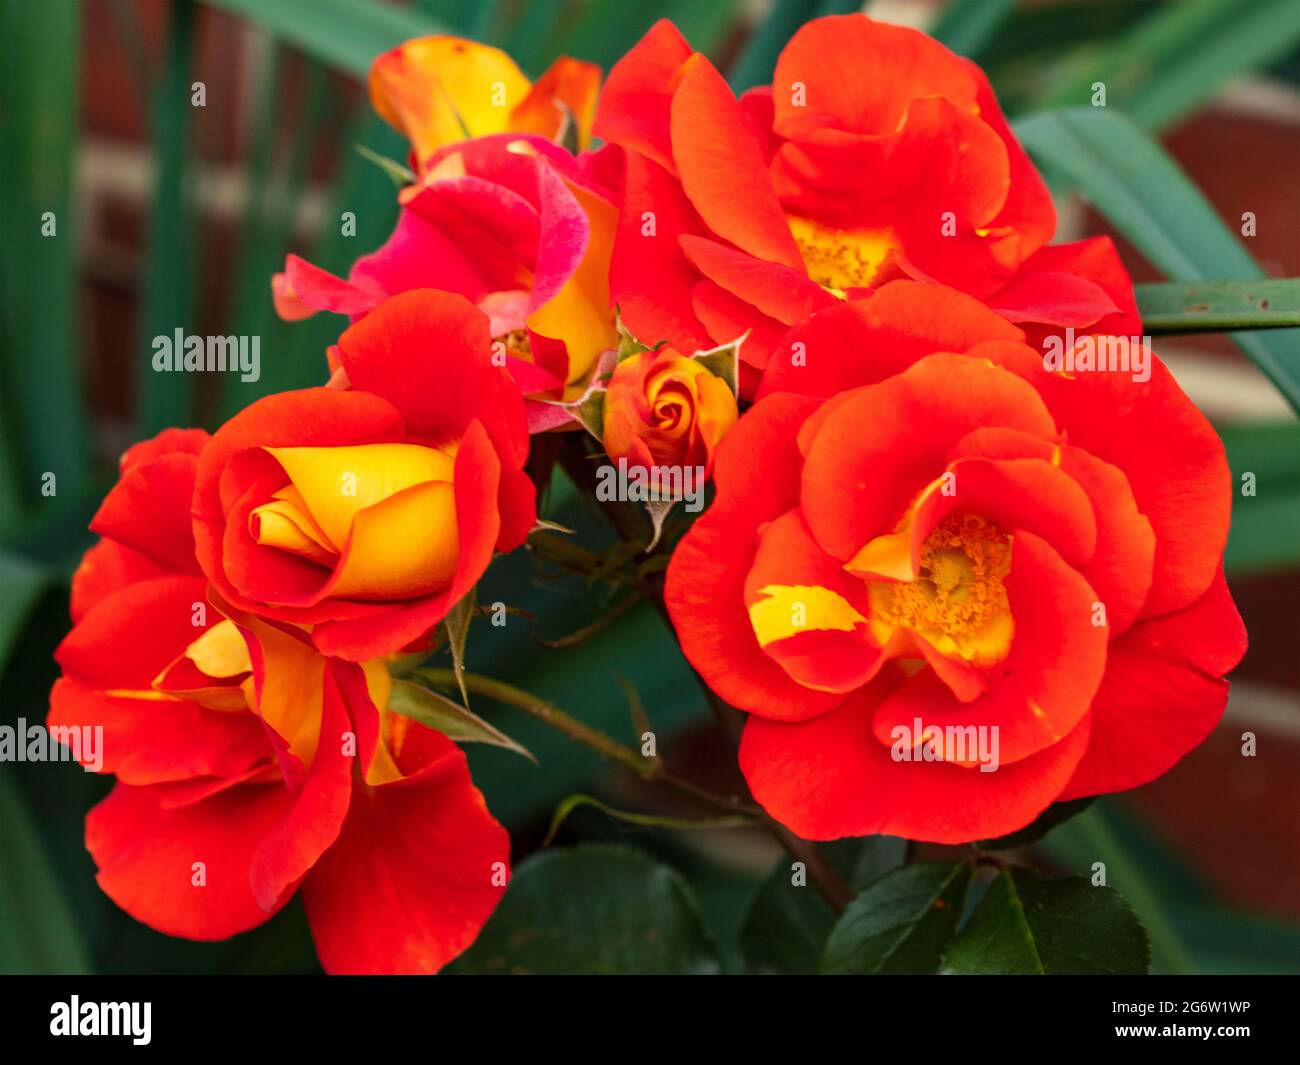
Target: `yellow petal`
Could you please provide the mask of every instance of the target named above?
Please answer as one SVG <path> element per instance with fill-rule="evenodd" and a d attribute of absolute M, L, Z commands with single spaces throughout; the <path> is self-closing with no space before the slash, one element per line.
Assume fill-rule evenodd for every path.
<path fill-rule="evenodd" d="M 414 39 L 377 58 L 370 71 L 370 93 L 377 112 L 410 140 L 418 160 L 422 162 L 441 146 L 474 137 L 509 131 L 512 111 L 526 99 L 532 85 L 505 52 L 471 41 L 447 35 Z"/>
<path fill-rule="evenodd" d="M 578 267 L 553 298 L 529 315 L 528 325 L 533 331 L 565 343 L 569 360 L 567 382 L 579 396 L 601 353 L 617 346 L 618 340 L 609 293 L 609 270 L 617 221 L 617 209 L 602 198 L 572 183 L 565 182 L 587 215 L 590 228 L 588 244 Z M 567 390 L 565 398 L 574 398 Z"/>
<path fill-rule="evenodd" d="M 763 646 L 805 632 L 814 630 L 851 631 L 858 625 L 867 621 L 850 603 L 837 593 L 822 586 L 796 586 L 770 585 L 759 590 L 763 597 L 748 608 L 749 617 L 759 644 Z"/>
<path fill-rule="evenodd" d="M 291 752 L 309 767 L 317 749 L 322 718 L 324 659 L 311 645 L 275 627 L 250 618 L 248 623 L 259 643 L 263 656 L 265 672 L 260 698 L 252 696 L 252 681 L 248 682 L 249 702 L 269 726 L 288 743 Z"/>
<path fill-rule="evenodd" d="M 432 481 L 451 482 L 453 477 L 455 445 L 436 449 L 415 445 L 394 443 L 329 447 L 265 448 L 282 466 L 300 496 L 307 514 L 333 545 L 346 545 L 357 513 L 415 485 Z"/>
<path fill-rule="evenodd" d="M 256 543 L 292 552 L 330 567 L 337 556 L 336 552 L 309 534 L 307 530 L 313 524 L 308 519 L 308 515 L 293 504 L 284 500 L 276 500 L 253 509 L 249 518 L 249 533 Z"/>
<path fill-rule="evenodd" d="M 247 645 L 235 624 L 228 619 L 224 619 L 207 630 L 187 647 L 185 654 L 205 675 L 215 678 L 228 678 L 251 672 L 252 665 Z"/>
<path fill-rule="evenodd" d="M 351 542 L 332 586 L 331 595 L 372 599 L 403 599 L 444 589 L 450 583 L 458 560 L 459 542 L 453 484 L 443 481 L 431 481 L 411 487 L 359 512 L 354 522 Z"/>

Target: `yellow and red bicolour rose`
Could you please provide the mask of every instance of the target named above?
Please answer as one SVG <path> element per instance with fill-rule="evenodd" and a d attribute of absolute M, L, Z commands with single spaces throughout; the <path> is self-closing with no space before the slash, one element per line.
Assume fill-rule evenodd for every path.
<path fill-rule="evenodd" d="M 467 947 L 494 908 L 508 874 L 509 840 L 471 781 L 464 755 L 447 738 L 386 710 L 390 679 L 382 660 L 354 664 L 322 657 L 304 629 L 235 611 L 213 594 L 195 559 L 189 512 L 205 433 L 171 430 L 126 452 L 121 477 L 91 524 L 102 537 L 73 577 L 73 629 L 56 651 L 63 673 L 51 692 L 50 727 L 103 729 L 101 771 L 116 775 L 116 787 L 87 817 L 86 840 L 103 890 L 133 917 L 166 934 L 204 940 L 222 939 L 267 921 L 301 887 L 319 958 L 329 972 L 433 972 Z"/>
<path fill-rule="evenodd" d="M 312 628 L 312 638 L 322 653 L 360 662 L 420 644 L 483 574 L 495 552 L 519 547 L 535 521 L 535 492 L 523 469 L 529 447 L 523 402 L 505 370 L 493 364 L 488 318 L 458 295 L 419 288 L 390 298 L 339 337 L 335 385 L 272 395 L 249 406 L 219 429 L 200 457 L 193 512 L 198 561 L 219 595 L 237 609 Z"/>
<path fill-rule="evenodd" d="M 790 335 L 806 348 L 807 365 L 788 371 L 740 420 L 718 450 L 715 502 L 677 547 L 667 575 L 666 601 L 687 657 L 716 692 L 748 713 L 739 762 L 756 799 L 777 819 L 809 839 L 882 833 L 947 844 L 992 837 L 1023 827 L 1053 801 L 1127 789 L 1157 777 L 1206 736 L 1220 718 L 1228 692 L 1223 676 L 1244 653 L 1245 635 L 1221 573 L 1230 509 L 1229 473 L 1220 440 L 1157 359 L 1116 339 L 1117 363 L 1141 363 L 1148 375 L 1118 371 L 1051 372 L 1016 327 L 968 296 L 938 285 L 896 280 L 865 300 L 822 310 Z"/>
<path fill-rule="evenodd" d="M 600 82 L 599 67 L 567 56 L 558 58 L 536 83 L 531 83 L 506 52 L 469 40 L 447 36 L 433 36 L 410 40 L 378 57 L 371 66 L 369 85 L 375 111 L 410 141 L 415 169 L 422 173 L 440 148 L 466 139 L 504 133 L 534 134 L 556 142 L 570 140 L 582 149 L 588 145 Z"/>
<path fill-rule="evenodd" d="M 623 458 L 630 468 L 698 468 L 708 475 L 718 443 L 736 422 L 738 415 L 736 398 L 727 382 L 697 359 L 682 356 L 670 348 L 633 353 L 616 365 L 604 392 L 602 443 L 609 457 L 616 462 Z"/>
<path fill-rule="evenodd" d="M 497 50 L 451 37 L 416 40 L 379 58 L 372 69 L 372 93 L 378 111 L 411 139 L 418 180 L 399 193 L 402 208 L 396 228 L 383 247 L 356 260 L 346 281 L 291 254 L 271 285 L 280 316 L 294 321 L 324 310 L 360 318 L 389 296 L 415 288 L 435 288 L 460 293 L 489 315 L 496 342 L 523 394 L 558 399 L 580 395 L 601 353 L 617 344 L 609 286 L 609 268 L 616 226 L 617 149 L 571 154 L 548 139 L 557 116 L 568 106 L 584 121 L 582 143 L 586 142 L 599 76 L 596 67 L 562 59 L 532 89 L 507 56 Z M 527 409 L 536 432 L 563 419 L 554 407 L 533 401 Z"/>
<path fill-rule="evenodd" d="M 1049 192 L 1008 127 L 981 69 L 918 31 L 876 22 L 857 14 L 816 19 L 799 29 L 780 55 L 772 85 L 748 91 L 738 101 L 718 71 L 666 21 L 660 22 L 611 70 L 597 110 L 595 133 L 627 151 L 625 189 L 610 281 L 624 321 L 642 339 L 668 341 L 684 351 L 708 347 L 752 329 L 742 352 L 742 386 L 747 396 L 782 333 L 819 309 L 902 277 L 944 283 L 980 297 L 1011 321 L 1123 334 L 1138 332 L 1130 283 L 1108 239 L 1045 249 L 1056 227 Z"/>

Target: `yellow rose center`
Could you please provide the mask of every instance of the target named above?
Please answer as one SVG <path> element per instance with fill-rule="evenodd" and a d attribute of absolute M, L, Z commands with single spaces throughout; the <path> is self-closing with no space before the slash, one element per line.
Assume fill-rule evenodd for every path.
<path fill-rule="evenodd" d="M 916 633 L 944 654 L 985 666 L 1004 658 L 1009 648 L 1013 625 L 1004 580 L 1011 562 L 1012 540 L 988 520 L 970 515 L 945 519 L 925 540 L 916 580 L 892 582 L 868 581 L 868 588 L 872 609 L 871 628 L 882 644 L 899 627 Z"/>
<path fill-rule="evenodd" d="M 844 230 L 830 227 L 806 218 L 792 215 L 788 217 L 790 228 L 810 278 L 838 298 L 845 299 L 847 289 L 871 287 L 875 282 L 894 245 L 887 230 Z"/>

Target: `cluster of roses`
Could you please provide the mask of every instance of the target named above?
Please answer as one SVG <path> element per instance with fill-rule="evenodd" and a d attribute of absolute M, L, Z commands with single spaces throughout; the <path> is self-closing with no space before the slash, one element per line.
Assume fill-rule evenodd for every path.
<path fill-rule="evenodd" d="M 735 96 L 714 66 L 664 21 L 609 72 L 566 58 L 532 85 L 502 52 L 450 37 L 415 40 L 376 60 L 370 82 L 375 108 L 410 140 L 412 173 L 393 235 L 341 279 L 292 255 L 272 285 L 277 308 L 288 319 L 328 310 L 352 319 L 329 353 L 329 384 L 258 400 L 216 432 L 170 430 L 131 449 L 91 528 L 102 537 L 78 569 L 50 723 L 101 726 L 113 793 L 89 815 L 86 836 L 104 890 L 133 916 L 169 934 L 218 939 L 259 924 L 299 889 L 327 971 L 435 971 L 470 944 L 504 891 L 509 844 L 448 738 L 387 710 L 390 659 L 421 649 L 494 558 L 522 544 L 535 522 L 535 486 L 524 471 L 531 433 L 574 430 L 582 397 L 601 394 L 599 435 L 611 460 L 709 468 L 717 497 L 672 552 L 665 597 L 685 655 L 719 696 L 749 713 L 739 760 L 756 800 L 794 831 L 813 840 L 880 832 L 945 843 L 987 838 L 1024 826 L 1053 801 L 1129 788 L 1161 775 L 1218 721 L 1245 636 L 1221 574 L 1231 495 L 1222 444 L 1157 358 L 1145 382 L 1115 372 L 1049 372 L 1040 351 L 1047 336 L 1141 333 L 1132 287 L 1108 239 L 1049 246 L 1056 222 L 1047 189 L 1009 129 L 982 71 L 922 34 L 853 15 L 812 21 L 787 44 L 770 85 Z M 896 757 L 896 728 L 918 722 L 997 729 L 1000 766 Z M 694 355 L 741 339 L 738 375 Z M 614 307 L 647 349 L 621 350 Z"/>

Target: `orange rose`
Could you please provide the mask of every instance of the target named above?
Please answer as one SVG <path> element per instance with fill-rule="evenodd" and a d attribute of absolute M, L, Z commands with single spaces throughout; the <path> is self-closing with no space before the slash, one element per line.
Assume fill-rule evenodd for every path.
<path fill-rule="evenodd" d="M 618 364 L 605 391 L 602 442 L 611 460 L 626 459 L 629 468 L 696 467 L 709 471 L 717 444 L 738 419 L 737 401 L 727 382 L 696 359 L 681 356 L 671 349 L 636 353 Z"/>
<path fill-rule="evenodd" d="M 498 49 L 456 37 L 432 36 L 410 40 L 380 56 L 371 67 L 370 92 L 375 111 L 411 141 L 413 157 L 419 170 L 438 148 L 469 138 L 501 133 L 528 133 L 554 140 L 563 139 L 573 125 L 578 147 L 585 147 L 590 137 L 601 73 L 595 65 L 566 57 L 559 57 L 535 84 L 531 83 L 509 56 Z"/>

